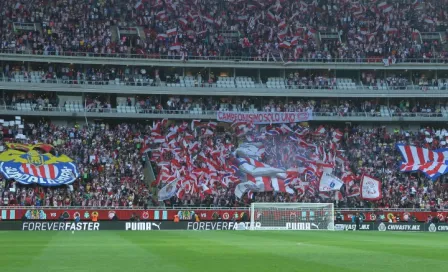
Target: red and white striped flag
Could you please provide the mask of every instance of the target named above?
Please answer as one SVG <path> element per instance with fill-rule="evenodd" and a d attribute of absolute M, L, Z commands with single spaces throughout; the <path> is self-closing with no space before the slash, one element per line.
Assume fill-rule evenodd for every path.
<path fill-rule="evenodd" d="M 343 200 L 343 196 L 341 192 L 339 191 L 335 191 L 335 199 L 336 201 L 340 201 Z"/>
<path fill-rule="evenodd" d="M 278 28 L 281 29 L 283 29 L 287 27 L 287 24 L 285 20 L 284 19 L 278 24 Z"/>
<path fill-rule="evenodd" d="M 177 33 L 177 28 L 171 28 L 173 29 L 168 29 L 166 33 L 167 35 L 168 36 L 176 36 L 178 32 Z"/>
<path fill-rule="evenodd" d="M 214 134 L 215 133 L 211 130 L 210 129 L 206 129 L 203 135 L 206 136 L 213 136 Z"/>
<path fill-rule="evenodd" d="M 200 125 L 201 120 L 192 120 L 191 125 L 191 130 L 192 130 L 196 129 L 194 128 Z"/>
<path fill-rule="evenodd" d="M 171 44 L 170 49 L 172 51 L 179 51 L 181 48 L 181 43 L 180 43 L 176 41 L 175 42 Z"/>
<path fill-rule="evenodd" d="M 289 48 L 291 47 L 291 43 L 286 41 L 284 41 L 280 43 L 279 46 L 281 48 Z"/>
<path fill-rule="evenodd" d="M 202 16 L 203 20 L 207 22 L 208 23 L 212 24 L 214 23 L 214 19 L 212 15 L 209 14 L 205 14 L 207 15 Z"/>
<path fill-rule="evenodd" d="M 187 19 L 183 18 L 179 18 L 178 21 L 181 25 L 183 27 L 187 26 L 188 22 Z"/>
<path fill-rule="evenodd" d="M 244 22 L 248 20 L 248 15 L 241 15 L 236 18 L 237 21 L 241 21 Z"/>
<path fill-rule="evenodd" d="M 202 191 L 202 193 L 207 194 L 212 194 L 212 190 L 207 186 L 205 185 L 207 184 L 202 184 L 201 183 L 200 188 Z"/>
<path fill-rule="evenodd" d="M 340 142 L 340 140 L 341 140 L 343 136 L 343 132 L 342 132 L 338 129 L 337 129 L 333 132 L 333 136 L 332 141 L 336 143 Z"/>
<path fill-rule="evenodd" d="M 164 143 L 165 143 L 166 139 L 165 136 L 159 135 L 157 136 L 153 136 L 153 143 L 159 144 Z"/>
<path fill-rule="evenodd" d="M 248 199 L 251 200 L 253 199 L 254 195 L 255 194 L 251 191 L 248 191 L 247 194 Z"/>
<path fill-rule="evenodd" d="M 22 169 L 23 173 L 42 178 L 55 179 L 59 174 L 59 170 L 55 165 L 49 164 L 45 165 L 37 166 L 33 164 L 22 164 L 21 167 L 21 171 Z M 98 159 L 96 155 L 95 157 L 95 163 L 99 162 L 98 161 Z"/>
<path fill-rule="evenodd" d="M 429 162 L 438 162 L 445 163 L 448 159 L 448 151 L 432 151 L 428 149 L 414 146 L 404 145 L 397 145 L 397 149 L 401 152 L 402 156 L 403 156 L 404 162 L 412 164 L 423 164 Z"/>
<path fill-rule="evenodd" d="M 162 10 L 156 13 L 156 18 L 160 20 L 162 20 L 166 18 L 166 11 L 164 10 Z"/>
<path fill-rule="evenodd" d="M 355 197 L 360 195 L 360 189 L 359 185 L 355 184 L 354 184 L 350 187 L 347 186 L 347 197 Z"/>
<path fill-rule="evenodd" d="M 388 13 L 392 11 L 393 10 L 393 6 L 391 5 L 386 5 L 381 8 L 381 9 L 383 13 Z"/>
<path fill-rule="evenodd" d="M 208 127 L 212 129 L 216 129 L 216 128 L 218 124 L 219 123 L 215 122 L 210 121 L 207 125 Z"/>
<path fill-rule="evenodd" d="M 398 31 L 398 29 L 396 28 L 388 28 L 387 33 L 392 34 L 399 32 Z"/>
<path fill-rule="evenodd" d="M 424 22 L 430 24 L 434 24 L 435 23 L 433 19 L 429 17 L 425 17 Z"/>
<path fill-rule="evenodd" d="M 377 7 L 380 9 L 382 9 L 388 5 L 387 1 L 384 1 L 379 3 L 378 2 Z"/>
<path fill-rule="evenodd" d="M 256 5 L 252 4 L 248 4 L 246 8 L 250 10 L 252 10 L 257 9 Z"/>
<path fill-rule="evenodd" d="M 275 21 L 276 19 L 274 13 L 272 11 L 268 10 L 266 13 L 266 17 L 270 20 Z"/>
<path fill-rule="evenodd" d="M 157 35 L 157 39 L 162 40 L 164 40 L 168 38 L 168 35 L 164 33 L 161 33 Z"/>
<path fill-rule="evenodd" d="M 279 40 L 285 40 L 283 39 L 287 36 L 288 30 L 287 28 L 279 32 L 277 36 Z"/>
<path fill-rule="evenodd" d="M 314 134 L 318 135 L 322 135 L 326 133 L 326 130 L 324 126 L 322 125 L 320 125 L 316 130 Z"/>
<path fill-rule="evenodd" d="M 299 40 L 300 40 L 300 37 L 299 36 L 295 36 L 291 39 L 290 44 L 293 45 L 297 45 Z"/>
<path fill-rule="evenodd" d="M 313 37 L 317 34 L 317 30 L 312 28 L 308 29 L 308 35 L 312 37 Z"/>
<path fill-rule="evenodd" d="M 113 159 L 117 159 L 118 155 L 119 155 L 119 151 L 118 150 L 114 150 L 113 154 L 112 152 L 112 157 Z M 142 145 L 144 146 L 147 144 Z"/>
<path fill-rule="evenodd" d="M 255 177 L 251 175 L 247 174 L 247 180 L 251 182 L 255 183 L 261 192 L 268 192 L 273 191 L 273 189 L 271 185 L 271 179 L 269 176 L 265 176 Z"/>
<path fill-rule="evenodd" d="M 277 178 L 273 178 L 271 179 L 272 187 L 275 192 L 282 192 L 292 194 L 294 194 L 294 191 L 288 186 L 286 186 L 284 180 Z"/>
<path fill-rule="evenodd" d="M 90 155 L 89 160 L 90 163 L 98 163 L 99 159 L 100 158 L 96 155 Z"/>
<path fill-rule="evenodd" d="M 143 8 L 143 5 L 142 0 L 141 0 L 137 2 L 134 6 L 135 9 L 139 9 Z"/>

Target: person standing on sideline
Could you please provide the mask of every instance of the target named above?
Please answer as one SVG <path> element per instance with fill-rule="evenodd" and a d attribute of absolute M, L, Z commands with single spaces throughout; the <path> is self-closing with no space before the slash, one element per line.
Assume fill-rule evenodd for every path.
<path fill-rule="evenodd" d="M 360 216 L 358 212 L 355 217 L 355 223 L 356 227 L 355 230 L 360 230 Z"/>
<path fill-rule="evenodd" d="M 92 222 L 97 222 L 98 220 L 98 213 L 97 212 L 93 212 L 92 215 Z"/>
<path fill-rule="evenodd" d="M 351 230 L 355 231 L 356 229 L 356 227 L 353 227 L 355 224 L 356 214 L 353 214 L 351 217 L 351 224 L 352 222 L 351 227 L 352 227 L 354 228 Z"/>
<path fill-rule="evenodd" d="M 80 220 L 80 216 L 81 215 L 77 214 L 74 221 L 76 222 L 74 223 L 79 223 L 81 219 Z"/>

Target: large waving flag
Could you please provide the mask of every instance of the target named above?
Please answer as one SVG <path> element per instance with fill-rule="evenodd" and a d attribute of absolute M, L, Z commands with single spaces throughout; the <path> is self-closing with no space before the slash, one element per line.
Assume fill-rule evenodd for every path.
<path fill-rule="evenodd" d="M 337 177 L 329 173 L 325 172 L 324 171 L 320 180 L 319 186 L 319 190 L 320 192 L 337 191 L 341 189 L 342 185 L 344 185 L 343 181 L 341 180 Z"/>
<path fill-rule="evenodd" d="M 441 149 L 433 151 L 428 149 L 414 146 L 404 145 L 397 145 L 397 148 L 401 153 L 403 157 L 403 160 L 400 165 L 400 170 L 403 172 L 411 172 L 420 171 L 424 173 L 429 179 L 436 180 L 440 176 L 448 173 L 448 149 Z"/>
<path fill-rule="evenodd" d="M 369 176 L 367 175 L 363 175 L 361 179 L 361 198 L 371 201 L 376 201 L 382 198 L 382 184 L 380 180 Z"/>
<path fill-rule="evenodd" d="M 80 176 L 76 165 L 73 160 L 65 155 L 53 155 L 50 151 L 54 148 L 50 145 L 44 144 L 27 145 L 15 144 L 7 144 L 8 149 L 0 154 L 0 172 L 8 179 L 13 179 L 22 184 L 36 184 L 44 186 L 57 186 L 71 184 Z"/>
<path fill-rule="evenodd" d="M 275 168 L 260 162 L 254 159 L 250 158 L 240 158 L 238 159 L 239 165 L 239 169 L 244 173 L 254 176 L 273 176 L 279 174 L 284 174 L 285 172 L 286 171 L 278 168 Z"/>

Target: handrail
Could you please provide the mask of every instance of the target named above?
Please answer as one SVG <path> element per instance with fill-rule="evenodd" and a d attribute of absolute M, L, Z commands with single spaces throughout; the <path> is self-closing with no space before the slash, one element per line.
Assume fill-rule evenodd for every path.
<path fill-rule="evenodd" d="M 32 50 L 18 51 L 15 49 L 0 49 L 0 55 L 12 55 L 39 56 L 70 57 L 102 58 L 115 58 L 148 59 L 171 61 L 178 62 L 182 61 L 183 56 L 179 55 L 161 55 L 155 54 L 151 55 L 141 54 L 119 53 L 113 53 L 109 54 L 105 53 L 81 52 L 73 52 L 69 51 L 65 52 L 49 52 L 46 54 L 35 54 Z M 371 58 L 335 58 L 329 59 L 323 58 L 319 59 L 315 58 L 303 58 L 286 62 L 269 60 L 271 62 L 283 63 L 286 65 L 296 63 L 313 63 L 317 62 L 326 63 L 341 63 L 364 64 L 362 63 L 377 64 L 383 66 L 382 58 L 373 57 Z M 205 60 L 213 62 L 214 61 L 229 61 L 233 62 L 238 61 L 254 63 L 261 62 L 268 62 L 268 58 L 236 56 L 188 56 L 188 60 Z M 397 60 L 397 63 L 401 63 L 444 64 L 448 62 L 448 58 L 408 58 L 403 60 Z"/>
<path fill-rule="evenodd" d="M 36 112 L 57 112 L 80 113 L 93 113 L 101 115 L 102 114 L 114 113 L 125 114 L 156 114 L 165 115 L 169 114 L 188 115 L 216 116 L 218 111 L 212 110 L 202 110 L 198 111 L 182 110 L 154 109 L 142 108 L 138 106 L 122 106 L 122 107 L 131 109 L 130 113 L 125 110 L 119 111 L 118 108 L 85 108 L 83 104 L 79 104 L 79 107 L 73 107 L 73 111 L 69 106 L 69 108 L 57 106 L 51 107 L 39 107 L 38 105 L 29 103 L 18 103 L 15 105 L 0 105 L 0 110 L 9 111 Z M 372 115 L 371 113 L 363 111 L 357 112 L 350 112 L 342 115 L 338 112 L 332 111 L 330 112 L 313 112 L 313 116 L 318 117 L 338 117 L 342 118 L 347 117 L 367 117 L 388 118 L 390 117 L 378 116 L 376 113 Z M 399 115 L 394 113 L 391 117 L 444 117 L 441 113 L 403 113 Z M 17 104 L 27 104 L 30 106 L 20 109 L 19 109 Z M 241 113 L 256 113 L 249 111 L 244 111 L 240 110 Z"/>
<path fill-rule="evenodd" d="M 141 115 L 148 114 L 157 115 L 155 114 L 164 115 L 170 114 L 185 115 L 216 116 L 218 111 L 212 110 L 202 110 L 198 111 L 182 110 L 173 110 L 161 109 L 163 110 L 143 108 L 136 106 L 129 106 L 131 111 L 128 112 L 122 108 L 119 112 L 118 108 L 85 108 L 83 104 L 79 104 L 79 107 L 74 108 L 69 108 L 57 106 L 51 107 L 39 107 L 38 105 L 29 103 L 19 103 L 22 104 L 28 104 L 29 107 L 19 109 L 18 104 L 14 105 L 0 105 L 0 111 L 38 112 L 56 112 L 79 113 L 94 113 L 99 115 L 104 114 L 111 114 L 115 113 L 122 114 L 136 114 Z M 389 116 L 378 116 L 376 112 L 372 115 L 371 113 L 363 111 L 357 112 L 350 112 L 342 115 L 338 112 L 332 111 L 330 112 L 313 112 L 313 117 L 337 117 L 341 118 L 348 117 L 372 117 L 379 118 L 402 117 L 412 118 L 415 117 L 446 117 L 441 113 L 402 113 L 398 114 L 394 113 Z M 256 113 L 249 111 L 240 111 L 242 113 Z M 126 106 L 122 106 L 122 107 L 127 108 Z"/>
<path fill-rule="evenodd" d="M 211 83 L 204 82 L 194 85 L 188 85 L 186 81 L 179 83 L 173 83 L 161 81 L 157 82 L 150 78 L 142 79 L 132 79 L 116 81 L 113 79 L 106 81 L 83 79 L 77 80 L 73 80 L 58 78 L 33 78 L 30 76 L 21 78 L 17 82 L 15 77 L 0 77 L 0 82 L 8 84 L 32 84 L 36 85 L 45 84 L 57 84 L 61 86 L 82 87 L 105 89 L 129 87 L 136 88 L 157 88 L 164 87 L 180 89 L 181 88 L 198 88 L 203 89 L 207 88 L 228 89 L 228 87 L 219 87 L 219 83 Z M 257 83 L 252 87 L 238 87 L 234 82 L 233 89 L 248 90 L 272 89 L 291 90 L 289 89 L 306 91 L 321 90 L 330 90 L 334 92 L 342 91 L 352 93 L 356 93 L 360 91 L 379 91 L 391 91 L 391 93 L 398 93 L 408 91 L 418 91 L 419 93 L 423 90 L 421 86 L 415 86 L 414 84 L 403 86 L 390 86 L 386 84 L 380 88 L 377 86 L 366 86 L 362 84 L 353 86 L 346 86 L 342 84 L 338 84 L 325 86 L 295 84 L 289 85 L 288 84 L 278 85 L 278 88 L 265 83 Z M 435 88 L 430 90 L 432 92 L 437 92 L 446 93 L 446 86 L 438 87 L 429 86 Z"/>
<path fill-rule="evenodd" d="M 98 206 L 59 206 L 55 207 L 51 206 L 0 206 L 0 210 L 16 210 L 23 209 L 27 210 L 32 209 L 54 209 L 58 210 L 75 209 L 85 209 L 108 210 L 112 209 L 117 210 L 146 210 L 142 207 L 122 207 L 118 206 L 116 207 L 108 206 L 110 207 Z M 385 212 L 421 212 L 430 211 L 430 209 L 426 209 L 422 208 L 421 209 L 411 208 L 335 208 L 334 210 L 337 212 L 376 212 L 380 211 Z M 152 210 L 178 210 L 182 209 L 205 210 L 248 210 L 250 207 L 225 207 L 187 206 L 183 206 L 163 207 L 155 206 L 153 207 L 147 207 L 147 209 Z M 448 212 L 448 209 L 439 209 L 438 212 Z"/>

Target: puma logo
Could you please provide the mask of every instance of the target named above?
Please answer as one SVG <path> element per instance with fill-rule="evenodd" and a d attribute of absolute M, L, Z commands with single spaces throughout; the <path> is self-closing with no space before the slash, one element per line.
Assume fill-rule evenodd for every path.
<path fill-rule="evenodd" d="M 160 226 L 162 222 L 158 223 L 160 224 L 152 223 L 151 224 L 151 225 L 158 228 L 158 230 L 160 230 Z"/>

